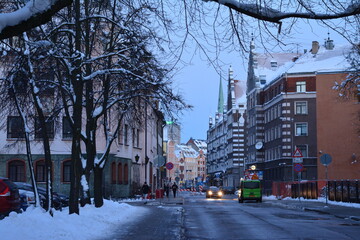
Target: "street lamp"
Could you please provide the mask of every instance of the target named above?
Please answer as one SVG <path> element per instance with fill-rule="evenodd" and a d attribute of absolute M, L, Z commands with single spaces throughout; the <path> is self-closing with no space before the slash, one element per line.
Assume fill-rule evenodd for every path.
<path fill-rule="evenodd" d="M 138 165 L 139 164 L 138 161 L 139 163 L 139 158 L 140 158 L 138 154 L 136 154 L 135 159 L 135 163 L 133 163 Z"/>

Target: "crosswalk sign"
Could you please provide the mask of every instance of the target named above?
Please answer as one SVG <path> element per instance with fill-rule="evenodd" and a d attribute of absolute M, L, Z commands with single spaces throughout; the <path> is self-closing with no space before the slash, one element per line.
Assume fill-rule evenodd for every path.
<path fill-rule="evenodd" d="M 302 158 L 303 156 L 299 148 L 296 148 L 295 152 L 294 152 L 292 157 L 294 158 L 299 157 L 297 158 Z"/>

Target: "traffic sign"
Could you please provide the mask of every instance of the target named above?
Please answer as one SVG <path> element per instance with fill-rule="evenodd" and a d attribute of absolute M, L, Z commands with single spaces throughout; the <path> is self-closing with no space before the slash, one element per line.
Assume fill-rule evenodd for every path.
<path fill-rule="evenodd" d="M 295 172 L 299 172 L 303 171 L 303 165 L 300 163 L 295 163 L 294 166 L 294 170 Z"/>
<path fill-rule="evenodd" d="M 321 163 L 325 166 L 329 165 L 332 161 L 332 159 L 331 155 L 324 153 L 326 154 L 321 155 L 320 158 Z"/>
<path fill-rule="evenodd" d="M 168 170 L 172 170 L 174 166 L 172 162 L 168 162 L 167 164 L 166 162 L 166 167 Z"/>
<path fill-rule="evenodd" d="M 302 158 L 303 156 L 299 148 L 296 148 L 295 152 L 293 154 L 293 158 Z"/>
<path fill-rule="evenodd" d="M 293 157 L 293 163 L 303 163 L 303 158 L 301 157 Z"/>

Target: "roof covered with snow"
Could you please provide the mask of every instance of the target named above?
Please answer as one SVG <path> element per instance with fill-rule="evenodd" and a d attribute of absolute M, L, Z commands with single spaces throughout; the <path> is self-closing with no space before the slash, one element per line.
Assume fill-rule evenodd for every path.
<path fill-rule="evenodd" d="M 176 145 L 175 148 L 175 154 L 177 158 L 185 157 L 186 158 L 197 158 L 199 154 L 198 153 L 198 152 L 194 150 L 194 149 L 189 146 L 185 145 Z"/>
<path fill-rule="evenodd" d="M 198 149 L 202 150 L 205 155 L 207 152 L 207 144 L 205 140 L 198 140 L 194 139 L 193 141 L 196 146 L 198 147 Z"/>
<path fill-rule="evenodd" d="M 315 55 L 310 51 L 298 56 L 293 53 L 278 53 L 256 54 L 257 63 L 253 64 L 258 66 L 254 69 L 254 73 L 259 79 L 262 87 L 284 74 L 318 73 L 343 72 L 350 68 L 350 65 L 346 58 L 351 50 L 351 45 L 340 46 L 336 46 L 332 49 L 327 49 L 321 44 L 318 51 Z M 265 81 L 261 82 L 261 80 L 267 80 Z"/>
<path fill-rule="evenodd" d="M 292 67 L 288 69 L 287 73 L 293 73 L 316 72 L 320 73 L 323 72 L 340 72 L 345 71 L 350 68 L 350 65 L 346 58 L 351 50 L 351 45 L 346 45 L 344 46 L 335 46 L 333 50 L 327 50 L 324 46 L 320 46 L 320 48 L 317 54 L 313 54 L 309 52 L 298 59 Z"/>
<path fill-rule="evenodd" d="M 266 80 L 266 82 L 268 82 L 276 78 L 282 74 L 294 64 L 293 60 L 297 57 L 297 53 L 266 53 L 262 54 L 256 54 L 254 58 L 255 63 L 254 64 L 254 74 L 261 80 Z"/>

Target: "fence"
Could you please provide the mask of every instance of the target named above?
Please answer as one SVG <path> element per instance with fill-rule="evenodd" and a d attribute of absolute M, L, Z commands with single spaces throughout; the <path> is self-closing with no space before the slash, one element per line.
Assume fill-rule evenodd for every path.
<path fill-rule="evenodd" d="M 347 202 L 356 203 L 360 203 L 360 185 L 359 180 L 332 180 L 327 182 L 323 181 L 308 181 L 299 183 L 297 182 L 272 182 L 272 195 L 273 195 L 280 199 L 281 198 L 290 197 L 295 198 L 302 197 L 306 199 L 317 199 L 319 196 L 324 197 L 326 196 L 326 190 L 328 187 L 328 199 L 332 201 Z"/>
<path fill-rule="evenodd" d="M 360 189 L 360 185 L 358 180 L 342 180 L 340 181 L 328 181 L 328 190 L 329 188 L 328 196 L 329 200 L 335 201 L 348 202 L 356 203 L 360 203 L 360 195 L 359 197 Z"/>
<path fill-rule="evenodd" d="M 298 198 L 299 196 L 304 198 L 307 199 L 317 199 L 318 197 L 318 183 L 316 182 L 303 182 L 305 183 L 295 184 L 291 184 L 291 197 L 294 198 Z"/>

